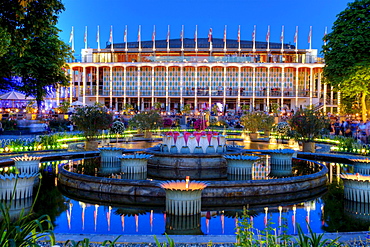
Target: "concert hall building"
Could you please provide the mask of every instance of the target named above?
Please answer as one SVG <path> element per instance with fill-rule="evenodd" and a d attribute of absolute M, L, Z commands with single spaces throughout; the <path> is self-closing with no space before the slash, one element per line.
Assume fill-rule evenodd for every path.
<path fill-rule="evenodd" d="M 337 113 L 337 103 L 338 93 L 334 92 L 324 82 L 322 75 L 324 64 L 322 58 L 317 57 L 317 49 L 297 49 L 294 45 L 283 43 L 264 42 L 213 38 L 179 39 L 162 40 L 109 44 L 104 49 L 82 49 L 81 61 L 68 63 L 71 77 L 70 87 L 59 89 L 57 93 L 57 101 L 80 101 L 84 104 L 103 103 L 112 110 L 120 111 L 129 103 L 137 110 L 141 111 L 152 108 L 159 101 L 163 111 L 180 111 L 185 104 L 189 104 L 193 110 L 209 109 L 215 104 L 228 111 L 239 111 L 243 105 L 249 105 L 250 109 L 269 111 L 271 104 L 276 103 L 289 109 L 295 110 L 302 107 L 312 106 L 322 108 L 326 111 Z"/>

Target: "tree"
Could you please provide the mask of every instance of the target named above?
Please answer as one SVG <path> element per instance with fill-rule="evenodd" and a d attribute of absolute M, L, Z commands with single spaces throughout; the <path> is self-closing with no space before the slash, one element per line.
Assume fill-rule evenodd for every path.
<path fill-rule="evenodd" d="M 330 122 L 326 116 L 311 109 L 302 109 L 304 110 L 299 110 L 293 115 L 289 121 L 289 124 L 292 130 L 292 134 L 296 140 L 300 140 L 304 142 L 313 142 L 315 138 L 319 137 L 323 134 L 323 130 L 329 126 Z"/>
<path fill-rule="evenodd" d="M 149 110 L 149 111 L 142 112 L 138 114 L 137 114 L 129 120 L 129 126 L 140 130 L 146 132 L 162 127 L 163 123 L 162 117 L 160 115 L 157 111 L 153 110 Z"/>
<path fill-rule="evenodd" d="M 326 43 L 323 47 L 323 52 L 325 60 L 324 75 L 328 81 L 336 90 L 340 90 L 344 96 L 352 96 L 359 95 L 361 99 L 362 118 L 366 121 L 366 99 L 370 92 L 370 23 L 370 0 L 355 0 L 354 2 L 348 3 L 348 7 L 338 15 L 331 32 L 325 37 Z"/>
<path fill-rule="evenodd" d="M 0 1 L 0 26 L 4 33 L 9 35 L 11 44 L 0 57 L 0 89 L 8 89 L 12 87 L 24 92 L 27 96 L 31 95 L 36 97 L 37 104 L 39 108 L 44 97 L 49 93 L 56 88 L 58 84 L 66 85 L 69 80 L 64 68 L 66 59 L 72 56 L 69 46 L 60 40 L 58 34 L 60 30 L 56 28 L 58 16 L 65 8 L 60 0 L 29 1 L 9 0 Z M 0 42 L 0 52 L 4 50 L 3 42 Z"/>
<path fill-rule="evenodd" d="M 113 116 L 109 112 L 107 108 L 99 104 L 94 104 L 96 105 L 80 107 L 76 108 L 76 112 L 71 119 L 75 124 L 79 130 L 81 130 L 87 141 L 91 141 L 95 140 L 98 135 L 100 130 L 108 129 L 111 127 L 113 120 Z"/>

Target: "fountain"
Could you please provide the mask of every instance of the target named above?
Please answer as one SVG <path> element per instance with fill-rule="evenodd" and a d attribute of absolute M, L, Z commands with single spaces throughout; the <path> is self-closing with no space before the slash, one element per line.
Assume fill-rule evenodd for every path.
<path fill-rule="evenodd" d="M 118 157 L 122 155 L 122 153 L 125 149 L 124 148 L 110 147 L 101 147 L 103 148 L 98 148 L 98 149 L 100 153 L 101 161 L 104 162 L 117 162 L 119 161 Z"/>
<path fill-rule="evenodd" d="M 271 162 L 272 164 L 281 165 L 291 165 L 292 163 L 292 157 L 295 151 L 291 149 L 276 149 L 272 150 L 269 150 L 269 151 L 271 158 Z"/>
<path fill-rule="evenodd" d="M 366 159 L 350 159 L 353 163 L 354 167 L 354 171 L 355 173 L 359 173 L 365 175 L 370 175 L 370 161 L 367 157 Z"/>
<path fill-rule="evenodd" d="M 239 155 L 225 155 L 224 157 L 226 158 L 227 162 L 227 173 L 230 174 L 241 176 L 246 175 L 251 175 L 252 171 L 252 167 L 255 161 L 259 160 L 259 157 L 255 156 Z"/>
<path fill-rule="evenodd" d="M 33 186 L 38 173 L 24 174 L 17 174 L 12 173 L 8 174 L 0 175 L 0 200 L 23 199 L 23 198 L 32 197 L 33 191 Z M 13 192 L 14 194 L 14 199 L 13 196 Z"/>
<path fill-rule="evenodd" d="M 121 160 L 121 172 L 124 173 L 143 173 L 147 172 L 147 161 L 151 156 L 152 155 L 144 154 L 135 154 L 131 155 L 124 155 L 118 158 Z"/>
<path fill-rule="evenodd" d="M 178 181 L 171 181 L 161 182 L 160 185 L 166 192 L 166 212 L 173 215 L 182 216 L 188 216 L 198 214 L 201 212 L 201 194 L 203 190 L 208 184 L 204 182 L 190 181 L 189 177 L 186 177 L 186 180 Z"/>
<path fill-rule="evenodd" d="M 39 164 L 42 157 L 30 156 L 29 156 L 26 154 L 23 156 L 11 158 L 14 162 L 15 163 L 15 167 L 19 170 L 20 173 L 25 174 L 29 174 L 38 173 L 39 169 Z"/>
<path fill-rule="evenodd" d="M 358 173 L 354 174 L 341 174 L 340 178 L 341 177 L 343 181 L 344 185 L 344 195 L 345 199 L 358 202 L 365 203 L 370 203 L 370 176 L 368 175 L 362 175 Z"/>

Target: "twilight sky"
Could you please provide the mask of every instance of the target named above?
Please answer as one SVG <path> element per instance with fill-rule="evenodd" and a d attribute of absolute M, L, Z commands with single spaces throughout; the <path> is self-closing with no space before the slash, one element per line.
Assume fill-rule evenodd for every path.
<path fill-rule="evenodd" d="M 352 2 L 353 0 L 228 0 L 101 0 L 63 0 L 66 10 L 60 16 L 58 26 L 62 31 L 60 35 L 65 42 L 69 42 L 72 25 L 74 28 L 74 39 L 76 53 L 80 53 L 80 49 L 84 47 L 84 38 L 85 26 L 88 26 L 88 47 L 97 48 L 96 34 L 98 24 L 100 28 L 100 43 L 103 48 L 109 39 L 111 24 L 113 28 L 113 43 L 122 43 L 126 24 L 128 28 L 128 41 L 137 41 L 138 31 L 138 26 L 141 25 L 141 40 L 152 40 L 153 26 L 156 25 L 156 40 L 166 39 L 168 26 L 170 24 L 170 39 L 179 39 L 182 27 L 184 24 L 184 38 L 194 38 L 195 26 L 198 25 L 198 39 L 207 37 L 209 29 L 213 28 L 213 38 L 223 38 L 225 25 L 227 25 L 227 39 L 237 39 L 238 26 L 241 25 L 241 40 L 252 40 L 254 25 L 256 25 L 256 41 L 265 41 L 268 25 L 270 25 L 270 42 L 280 42 L 280 36 L 284 25 L 284 42 L 294 44 L 295 27 L 298 26 L 298 49 L 309 49 L 308 38 L 310 26 L 312 26 L 312 48 L 320 50 L 323 43 L 322 39 L 326 27 L 330 31 L 337 14 L 346 8 L 348 2 Z"/>

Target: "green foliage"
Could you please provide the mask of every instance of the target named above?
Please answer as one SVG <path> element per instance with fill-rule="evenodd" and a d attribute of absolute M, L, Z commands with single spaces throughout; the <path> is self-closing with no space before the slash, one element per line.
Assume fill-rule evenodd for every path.
<path fill-rule="evenodd" d="M 39 144 L 46 147 L 49 146 L 57 145 L 58 144 L 57 139 L 58 141 L 58 136 L 56 135 L 41 135 L 40 138 Z"/>
<path fill-rule="evenodd" d="M 274 117 L 266 114 L 264 112 L 260 111 L 256 111 L 252 112 L 245 112 L 245 113 L 240 119 L 241 124 L 243 125 L 245 129 L 250 131 L 254 133 L 258 131 L 259 130 L 270 130 L 272 127 L 274 123 Z"/>
<path fill-rule="evenodd" d="M 100 130 L 109 129 L 113 121 L 112 113 L 109 113 L 107 108 L 99 104 L 95 104 L 91 106 L 77 107 L 75 113 L 71 119 L 75 124 L 79 130 L 83 132 L 83 134 L 87 141 L 91 141 L 95 139 L 99 133 Z"/>
<path fill-rule="evenodd" d="M 49 126 L 52 131 L 57 132 L 62 132 L 68 130 L 69 130 L 69 121 L 68 121 L 64 119 L 54 119 L 49 121 Z"/>
<path fill-rule="evenodd" d="M 2 127 L 5 131 L 10 130 L 16 130 L 17 128 L 17 121 L 15 120 L 2 120 L 1 123 L 2 123 Z"/>
<path fill-rule="evenodd" d="M 133 106 L 131 104 L 127 103 L 123 106 L 123 112 L 127 114 L 129 113 L 129 111 L 133 109 Z"/>
<path fill-rule="evenodd" d="M 370 4 L 368 0 L 356 0 L 349 3 L 345 10 L 338 14 L 337 18 L 332 28 L 332 32 L 326 35 L 327 44 L 323 46 L 323 52 L 325 60 L 324 75 L 332 86 L 336 89 L 341 91 L 345 95 L 352 96 L 357 95 L 361 95 L 361 101 L 363 120 L 366 116 L 366 99 L 370 92 L 370 45 L 368 41 L 370 38 L 369 24 L 370 18 Z"/>
<path fill-rule="evenodd" d="M 298 111 L 293 115 L 289 121 L 289 125 L 291 126 L 292 132 L 293 137 L 297 140 L 302 140 L 307 142 L 312 141 L 322 135 L 323 131 L 329 124 L 329 120 L 326 116 L 316 112 L 311 109 L 304 109 Z"/>
<path fill-rule="evenodd" d="M 273 247 L 292 246 L 290 239 L 292 238 L 288 235 L 286 235 L 286 231 L 284 230 L 282 235 L 277 235 L 277 229 L 272 227 L 272 223 L 270 222 L 267 223 L 267 227 L 261 231 L 254 229 L 253 225 L 250 219 L 250 214 L 249 216 L 248 211 L 245 207 L 243 213 L 240 220 L 236 228 L 236 236 L 237 242 L 234 247 L 249 247 L 260 246 Z"/>
<path fill-rule="evenodd" d="M 163 121 L 160 115 L 157 111 L 153 110 L 149 110 L 151 111 L 145 111 L 135 115 L 129 121 L 129 126 L 141 130 L 145 131 L 155 129 L 157 129 L 163 125 Z"/>
<path fill-rule="evenodd" d="M 59 39 L 58 35 L 60 31 L 56 26 L 58 20 L 58 16 L 65 8 L 60 0 L 46 0 L 44 1 L 5 1 L 0 4 L 0 15 L 1 13 L 0 25 L 11 37 L 11 45 L 6 52 L 0 59 L 0 87 L 5 88 L 11 86 L 15 86 L 9 79 L 16 75 L 21 79 L 16 86 L 21 91 L 25 92 L 26 95 L 34 95 L 39 106 L 42 100 L 49 92 L 50 87 L 68 83 L 68 77 L 64 69 L 66 59 L 72 56 L 69 46 Z"/>
<path fill-rule="evenodd" d="M 297 224 L 298 234 L 298 238 L 296 238 L 297 244 L 298 242 L 298 246 L 303 247 L 324 247 L 322 246 L 330 247 L 341 246 L 343 245 L 337 242 L 337 241 L 340 237 L 337 238 L 333 240 L 327 239 L 323 239 L 324 235 L 325 234 L 317 234 L 312 231 L 312 230 L 308 223 L 307 226 L 309 230 L 309 236 L 305 235 L 302 230 L 299 224 Z"/>
<path fill-rule="evenodd" d="M 71 105 L 70 104 L 68 101 L 64 101 L 60 103 L 59 107 L 56 108 L 56 110 L 63 114 L 67 113 L 69 108 L 70 108 Z"/>
<path fill-rule="evenodd" d="M 120 134 L 124 133 L 125 129 L 124 123 L 118 120 L 114 121 L 110 130 L 112 133 L 116 134 Z"/>
<path fill-rule="evenodd" d="M 82 239 L 84 240 L 76 241 L 72 240 L 68 240 L 65 242 L 65 246 L 72 247 L 89 247 L 90 245 L 90 240 L 87 238 Z"/>
<path fill-rule="evenodd" d="M 7 53 L 9 47 L 11 42 L 11 38 L 9 33 L 2 27 L 0 25 L 0 57 Z"/>
<path fill-rule="evenodd" d="M 31 100 L 27 102 L 26 109 L 26 113 L 34 113 L 35 111 L 35 106 L 34 108 L 35 104 L 35 101 L 33 100 Z"/>
<path fill-rule="evenodd" d="M 191 105 L 189 104 L 185 104 L 182 109 L 181 112 L 184 114 L 190 114 L 191 112 Z"/>
<path fill-rule="evenodd" d="M 165 235 L 167 240 L 168 241 L 161 244 L 158 239 L 155 235 L 153 237 L 155 241 L 157 247 L 175 247 L 175 243 L 173 239 L 171 239 L 165 232 Z"/>
<path fill-rule="evenodd" d="M 287 136 L 289 135 L 291 131 L 291 127 L 290 127 L 289 123 L 285 122 L 279 122 L 278 124 L 274 125 L 273 130 L 274 131 L 279 135 L 282 136 Z"/>
<path fill-rule="evenodd" d="M 0 222 L 0 247 L 17 246 L 17 247 L 40 246 L 36 243 L 41 239 L 45 240 L 45 239 L 49 238 L 52 245 L 55 244 L 55 239 L 53 231 L 53 226 L 49 216 L 47 215 L 43 215 L 37 218 L 34 218 L 32 212 L 34 207 L 32 206 L 30 211 L 31 213 L 25 214 L 23 209 L 19 216 L 15 219 L 12 218 L 10 214 L 10 206 L 12 203 L 13 199 L 8 202 L 9 203 L 0 202 L 0 214 L 2 218 Z M 39 186 L 36 199 L 41 188 Z"/>

